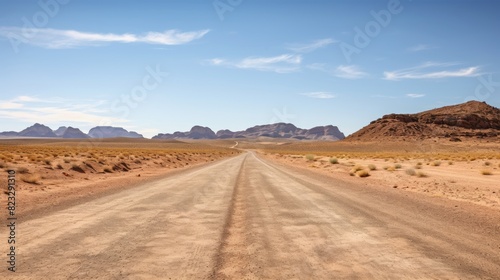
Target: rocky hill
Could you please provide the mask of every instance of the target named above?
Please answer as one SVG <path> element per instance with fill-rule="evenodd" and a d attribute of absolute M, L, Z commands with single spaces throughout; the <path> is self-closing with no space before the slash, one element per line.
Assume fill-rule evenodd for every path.
<path fill-rule="evenodd" d="M 159 134 L 152 139 L 180 139 L 184 138 L 191 139 L 211 139 L 246 138 L 253 139 L 262 137 L 279 138 L 285 138 L 302 140 L 306 139 L 313 140 L 341 140 L 346 136 L 335 126 L 330 125 L 326 126 L 320 126 L 309 129 L 305 129 L 297 128 L 295 125 L 287 123 L 278 123 L 274 124 L 262 125 L 252 127 L 245 130 L 235 132 L 228 130 L 219 130 L 216 134 L 208 127 L 195 126 L 188 132 L 176 132 L 172 134 Z"/>
<path fill-rule="evenodd" d="M 133 131 L 128 131 L 123 128 L 119 127 L 103 126 L 98 126 L 91 129 L 90 130 L 88 134 L 91 138 L 114 138 L 118 137 L 133 138 L 143 138 L 143 136 Z"/>
<path fill-rule="evenodd" d="M 18 133 L 18 136 L 23 137 L 57 137 L 57 135 L 48 127 L 44 125 L 37 123 L 33 124 L 35 125 L 29 127 Z"/>
<path fill-rule="evenodd" d="M 439 108 L 415 114 L 393 114 L 385 115 L 381 118 L 373 121 L 367 126 L 347 137 L 346 140 L 372 141 L 390 138 L 394 139 L 398 138 L 405 139 L 447 138 L 452 141 L 459 141 L 469 138 L 491 138 L 498 139 L 500 136 L 500 110 L 483 102 L 474 101 L 470 101 L 465 103 L 456 105 Z"/>
<path fill-rule="evenodd" d="M 69 127 L 65 129 L 63 135 L 61 135 L 62 138 L 69 139 L 84 139 L 89 138 L 91 137 L 84 133 L 80 130 L 81 129 L 70 127 Z"/>

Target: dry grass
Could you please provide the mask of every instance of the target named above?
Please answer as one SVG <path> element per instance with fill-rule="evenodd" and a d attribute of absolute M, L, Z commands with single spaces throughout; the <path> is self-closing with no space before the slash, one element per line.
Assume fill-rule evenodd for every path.
<path fill-rule="evenodd" d="M 368 169 L 372 171 L 377 170 L 377 167 L 373 164 L 369 164 L 368 167 Z"/>
<path fill-rule="evenodd" d="M 31 184 L 41 184 L 41 176 L 37 174 L 32 174 L 30 175 L 25 175 L 21 176 L 21 180 L 24 182 Z"/>
<path fill-rule="evenodd" d="M 360 170 L 355 173 L 357 175 L 355 176 L 361 177 L 361 178 L 370 176 L 370 174 L 368 170 Z"/>
<path fill-rule="evenodd" d="M 407 169 L 406 168 L 405 173 L 411 176 L 415 176 L 416 175 L 416 171 L 415 170 L 410 168 L 411 169 Z"/>
<path fill-rule="evenodd" d="M 431 162 L 430 165 L 433 166 L 440 166 L 441 165 L 441 161 L 436 160 L 436 161 Z"/>
<path fill-rule="evenodd" d="M 329 161 L 331 164 L 338 164 L 339 162 L 337 158 L 330 158 Z"/>
<path fill-rule="evenodd" d="M 421 171 L 418 171 L 416 174 L 417 177 L 422 178 L 428 177 L 429 176 L 425 173 Z"/>
<path fill-rule="evenodd" d="M 315 155 L 311 154 L 307 154 L 306 156 L 305 154 L 305 158 L 309 161 L 314 161 L 315 159 Z"/>
<path fill-rule="evenodd" d="M 492 171 L 487 169 L 484 169 L 479 172 L 483 175 L 493 175 L 493 172 Z"/>

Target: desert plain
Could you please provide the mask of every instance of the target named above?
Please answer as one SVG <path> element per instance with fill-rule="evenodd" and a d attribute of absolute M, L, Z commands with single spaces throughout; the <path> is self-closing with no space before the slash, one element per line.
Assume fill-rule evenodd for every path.
<path fill-rule="evenodd" d="M 500 143 L 494 139 L 473 139 L 458 143 L 437 138 L 420 141 L 365 142 L 347 141 L 284 141 L 280 139 L 170 140 L 122 139 L 83 140 L 43 139 L 0 140 L 1 171 L 16 170 L 19 234 L 18 270 L 15 276 L 1 271 L 3 279 L 79 279 L 83 278 L 176 279 L 356 279 L 362 278 L 395 279 L 494 279 L 500 272 Z M 7 204 L 7 190 L 3 190 L 0 203 Z M 7 186 L 7 176 L 2 176 L 2 187 Z"/>

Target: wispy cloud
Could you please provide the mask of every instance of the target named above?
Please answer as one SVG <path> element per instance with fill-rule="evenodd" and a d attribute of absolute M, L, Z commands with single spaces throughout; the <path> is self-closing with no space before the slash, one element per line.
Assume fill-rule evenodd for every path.
<path fill-rule="evenodd" d="M 337 77 L 348 79 L 359 79 L 367 76 L 368 74 L 360 70 L 358 66 L 354 65 L 341 65 L 336 68 L 334 75 Z"/>
<path fill-rule="evenodd" d="M 411 98 L 420 98 L 425 96 L 425 94 L 420 94 L 410 93 L 405 95 L 408 97 Z"/>
<path fill-rule="evenodd" d="M 330 38 L 325 38 L 327 39 L 320 39 L 308 44 L 294 44 L 289 46 L 288 49 L 292 51 L 302 53 L 306 53 L 314 51 L 317 49 L 325 47 L 336 42 L 336 41 Z"/>
<path fill-rule="evenodd" d="M 413 46 L 407 49 L 409 50 L 407 51 L 416 52 L 428 50 L 436 48 L 430 45 L 424 44 L 418 44 L 420 45 Z"/>
<path fill-rule="evenodd" d="M 128 120 L 105 115 L 108 110 L 102 106 L 108 103 L 103 100 L 79 100 L 51 99 L 42 100 L 35 97 L 25 96 L 21 96 L 8 100 L 0 100 L 0 118 L 9 119 L 15 119 L 16 121 L 33 122 L 42 122 L 47 125 L 61 122 L 76 123 L 92 125 L 107 124 L 112 124 L 127 123 Z M 47 103 L 53 103 L 47 107 Z"/>
<path fill-rule="evenodd" d="M 333 94 L 329 92 L 308 92 L 306 93 L 302 93 L 299 95 L 303 95 L 312 98 L 325 99 L 329 99 L 337 97 Z"/>
<path fill-rule="evenodd" d="M 436 79 L 454 77 L 472 77 L 479 76 L 481 73 L 478 72 L 480 68 L 479 66 L 470 67 L 464 68 L 456 68 L 457 63 L 444 63 L 428 62 L 414 67 L 392 71 L 388 71 L 384 72 L 384 79 L 390 80 L 413 79 Z M 455 66 L 452 70 L 451 66 Z M 445 70 L 439 70 L 445 68 Z"/>
<path fill-rule="evenodd" d="M 219 66 L 223 66 L 236 68 L 243 69 L 250 69 L 262 71 L 269 71 L 279 73 L 287 73 L 294 72 L 299 70 L 302 59 L 300 55 L 287 54 L 283 54 L 283 55 L 271 57 L 251 57 L 245 58 L 239 61 L 229 61 L 225 59 L 217 58 L 211 59 L 207 61 L 212 65 Z"/>
<path fill-rule="evenodd" d="M 56 49 L 73 48 L 83 46 L 99 46 L 108 43 L 142 43 L 164 45 L 178 45 L 185 44 L 197 39 L 201 38 L 209 32 L 209 29 L 189 32 L 183 32 L 176 30 L 167 30 L 163 32 L 150 32 L 140 35 L 128 33 L 123 34 L 103 33 L 96 33 L 84 32 L 73 30 L 64 30 L 45 28 L 32 28 L 28 30 L 18 27 L 0 27 L 0 36 L 18 40 L 24 43 L 51 49 Z"/>

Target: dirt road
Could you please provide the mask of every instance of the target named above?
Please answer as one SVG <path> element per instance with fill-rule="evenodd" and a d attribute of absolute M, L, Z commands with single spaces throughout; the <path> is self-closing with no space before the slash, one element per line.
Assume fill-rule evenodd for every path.
<path fill-rule="evenodd" d="M 0 279 L 288 279 L 497 279 L 500 275 L 500 216 L 497 211 L 486 216 L 477 214 L 466 204 L 452 204 L 438 199 L 427 201 L 422 197 L 392 189 L 385 191 L 353 185 L 279 166 L 261 159 L 252 153 L 246 154 L 174 175 L 158 181 L 123 191 L 25 221 L 18 225 L 18 256 L 16 273 L 9 272 L 4 261 Z M 5 260 L 6 241 L 0 248 Z M 6 228 L 2 227 L 0 236 L 7 236 Z"/>

